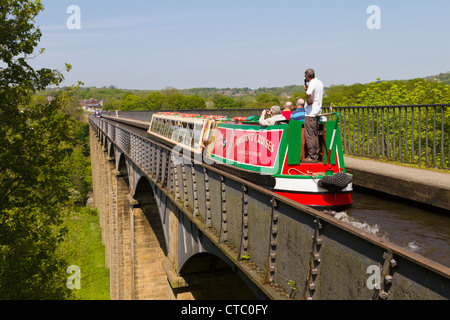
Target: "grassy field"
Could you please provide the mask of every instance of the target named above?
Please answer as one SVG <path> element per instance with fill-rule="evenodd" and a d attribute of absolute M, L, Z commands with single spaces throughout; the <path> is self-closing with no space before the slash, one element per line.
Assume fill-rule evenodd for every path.
<path fill-rule="evenodd" d="M 80 300 L 110 300 L 109 275 L 109 271 L 105 266 L 105 252 L 102 243 L 98 213 L 96 209 L 84 208 L 78 208 L 78 210 L 69 214 L 65 222 L 65 226 L 68 230 L 65 240 L 61 245 L 60 249 L 63 256 L 65 256 L 69 264 L 80 268 L 80 289 L 72 289 L 73 293 L 73 299 Z M 69 279 L 71 274 L 67 274 Z"/>

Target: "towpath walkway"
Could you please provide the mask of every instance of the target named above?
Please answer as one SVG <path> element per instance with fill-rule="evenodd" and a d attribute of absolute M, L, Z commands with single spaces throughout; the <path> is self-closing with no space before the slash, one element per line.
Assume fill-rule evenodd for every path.
<path fill-rule="evenodd" d="M 353 184 L 359 186 L 371 189 L 407 199 L 430 205 L 450 211 L 450 173 L 446 173 L 423 169 L 413 168 L 387 163 L 371 160 L 354 158 L 346 156 L 344 159 L 347 172 L 353 174 Z"/>

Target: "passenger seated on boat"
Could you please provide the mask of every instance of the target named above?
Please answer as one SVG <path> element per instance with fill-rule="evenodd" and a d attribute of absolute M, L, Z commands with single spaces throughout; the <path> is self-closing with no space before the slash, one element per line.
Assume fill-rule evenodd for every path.
<path fill-rule="evenodd" d="M 291 120 L 290 119 L 292 112 L 293 105 L 292 102 L 289 101 L 285 103 L 284 108 L 284 109 L 281 113 L 287 120 Z"/>
<path fill-rule="evenodd" d="M 288 120 L 281 114 L 281 108 L 278 106 L 272 106 L 270 110 L 263 110 L 259 120 L 260 125 L 265 126 L 273 125 L 277 123 L 278 122 L 284 121 L 284 122 Z M 265 119 L 265 117 L 267 113 L 270 117 L 271 118 Z"/>
<path fill-rule="evenodd" d="M 295 120 L 304 121 L 305 113 L 304 105 L 305 103 L 304 99 L 298 99 L 296 105 L 297 105 L 297 109 L 292 113 L 290 118 L 291 120 Z"/>

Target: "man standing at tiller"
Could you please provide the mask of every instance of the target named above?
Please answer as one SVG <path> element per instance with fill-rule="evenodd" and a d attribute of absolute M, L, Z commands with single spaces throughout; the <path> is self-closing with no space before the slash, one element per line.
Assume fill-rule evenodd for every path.
<path fill-rule="evenodd" d="M 307 158 L 302 161 L 308 163 L 317 163 L 319 158 L 319 140 L 318 136 L 319 122 L 320 117 L 315 116 L 321 114 L 324 89 L 323 83 L 315 77 L 315 73 L 313 69 L 307 69 L 305 72 L 304 88 L 306 92 L 305 120 L 304 124 L 305 132 L 305 139 L 308 155 L 307 153 Z"/>

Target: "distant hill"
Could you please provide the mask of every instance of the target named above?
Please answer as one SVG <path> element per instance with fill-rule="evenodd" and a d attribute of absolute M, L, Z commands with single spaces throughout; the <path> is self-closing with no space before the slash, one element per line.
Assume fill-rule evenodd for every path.
<path fill-rule="evenodd" d="M 428 80 L 435 81 L 449 85 L 450 85 L 450 72 L 445 72 L 447 73 L 441 73 L 438 75 L 436 75 L 423 78 L 428 81 Z"/>
<path fill-rule="evenodd" d="M 81 100 L 93 98 L 97 100 L 105 100 L 109 104 L 113 101 L 119 101 L 130 95 L 146 98 L 151 93 L 157 91 L 166 96 L 178 94 L 186 96 L 196 96 L 209 101 L 214 101 L 219 97 L 224 96 L 237 101 L 241 101 L 247 105 L 255 101 L 262 94 L 274 97 L 278 97 L 282 102 L 305 93 L 302 85 L 290 85 L 282 87 L 261 87 L 257 89 L 246 88 L 225 88 L 205 87 L 185 89 L 179 89 L 168 87 L 161 90 L 138 90 L 120 89 L 112 85 L 108 87 L 97 88 L 95 87 L 81 87 L 77 93 L 76 99 Z M 352 85 L 333 85 L 326 88 L 327 96 L 331 95 L 338 90 L 347 92 L 349 89 L 352 96 L 361 91 L 368 84 L 362 84 L 356 83 Z M 424 77 L 421 79 L 435 83 L 440 83 L 450 85 L 450 72 Z M 42 96 L 49 96 L 57 94 L 58 88 L 50 88 L 38 94 Z M 409 80 L 382 80 L 388 82 L 397 82 L 395 81 L 405 82 Z"/>

